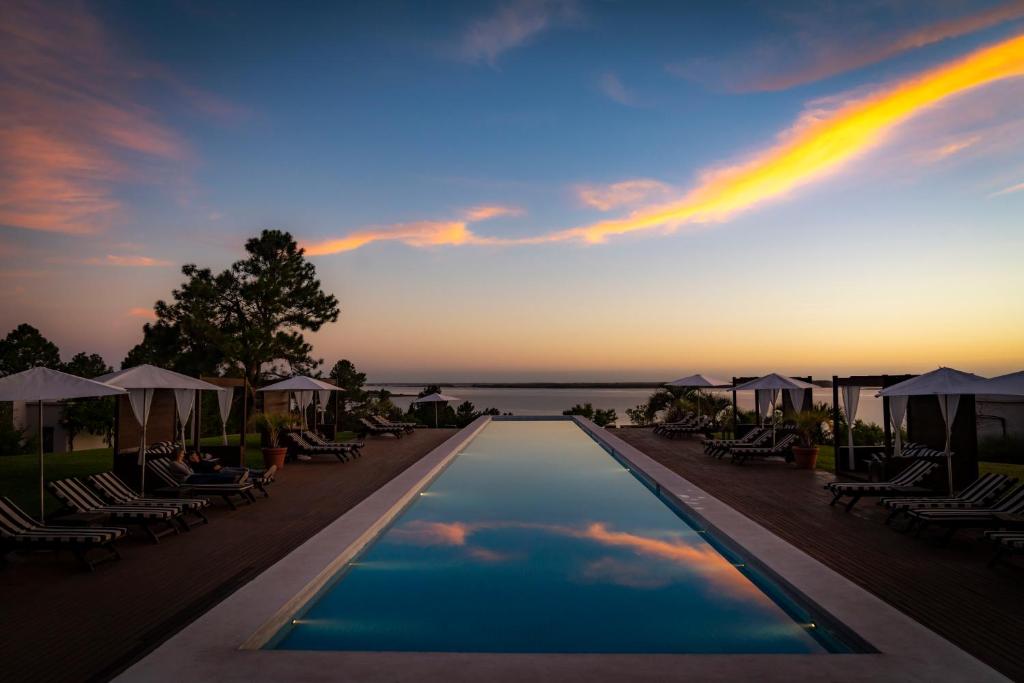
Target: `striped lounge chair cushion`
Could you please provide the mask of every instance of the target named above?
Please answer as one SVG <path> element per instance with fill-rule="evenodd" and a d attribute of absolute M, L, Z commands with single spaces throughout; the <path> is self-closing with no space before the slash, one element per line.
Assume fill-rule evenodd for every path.
<path fill-rule="evenodd" d="M 117 527 L 82 527 L 50 526 L 40 525 L 30 518 L 8 498 L 0 498 L 0 537 L 18 542 L 44 544 L 60 543 L 65 544 L 80 544 L 99 545 L 109 543 L 125 535 L 128 530 Z"/>
<path fill-rule="evenodd" d="M 210 505 L 208 500 L 179 498 L 173 499 L 149 498 L 140 496 L 112 472 L 89 476 L 90 483 L 103 494 L 117 504 L 150 507 L 162 507 L 192 511 L 199 510 Z"/>
<path fill-rule="evenodd" d="M 957 510 L 911 510 L 910 514 L 922 520 L 945 522 L 984 520 L 992 518 L 996 513 L 1007 514 L 1024 514 L 1024 485 L 1006 495 L 990 507 L 984 508 Z"/>
<path fill-rule="evenodd" d="M 148 507 L 136 505 L 108 505 L 99 498 L 80 481 L 73 478 L 48 482 L 49 489 L 63 502 L 78 512 L 85 513 L 99 513 L 108 514 L 114 518 L 129 519 L 162 520 L 169 520 L 180 514 L 179 510 L 168 507 Z"/>
<path fill-rule="evenodd" d="M 1016 481 L 1008 476 L 991 473 L 987 473 L 978 479 L 962 491 L 958 496 L 951 498 L 882 498 L 879 503 L 893 510 L 922 509 L 962 509 L 987 505 L 994 500 Z"/>
<path fill-rule="evenodd" d="M 924 459 L 910 465 L 891 480 L 886 482 L 832 482 L 826 485 L 826 488 L 834 492 L 866 493 L 893 490 L 891 489 L 911 488 L 920 483 L 937 465 Z"/>
<path fill-rule="evenodd" d="M 1019 530 L 1015 531 L 1000 530 L 998 531 L 986 531 L 985 536 L 987 539 L 1004 546 L 1020 550 L 1024 550 L 1024 531 Z"/>

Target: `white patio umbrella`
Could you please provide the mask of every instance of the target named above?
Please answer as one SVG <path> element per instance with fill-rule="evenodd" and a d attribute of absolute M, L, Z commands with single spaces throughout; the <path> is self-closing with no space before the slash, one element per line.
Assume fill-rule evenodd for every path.
<path fill-rule="evenodd" d="M 1020 371 L 977 382 L 972 393 L 977 395 L 1000 396 L 1008 396 L 1015 397 L 1024 396 L 1024 371 Z"/>
<path fill-rule="evenodd" d="M 971 395 L 976 394 L 980 384 L 985 383 L 985 379 L 977 375 L 948 368 L 941 367 L 936 370 L 917 376 L 881 390 L 876 396 L 902 397 L 929 395 L 936 395 L 945 424 L 945 452 L 949 490 L 951 496 L 954 492 L 952 465 L 952 456 L 950 446 L 951 431 L 961 395 Z"/>
<path fill-rule="evenodd" d="M 438 410 L 437 406 L 440 402 L 446 404 L 451 401 L 457 401 L 461 399 L 441 393 L 433 393 L 417 399 L 413 401 L 414 404 L 421 403 L 434 403 L 435 421 L 435 428 L 438 427 Z"/>
<path fill-rule="evenodd" d="M 293 393 L 302 415 L 302 426 L 306 428 L 306 418 L 305 413 L 315 394 L 324 395 L 319 392 L 343 391 L 340 387 L 318 379 L 306 376 L 295 376 L 288 379 L 257 389 L 261 392 L 282 391 Z"/>
<path fill-rule="evenodd" d="M 771 373 L 762 377 L 747 382 L 732 388 L 732 391 L 752 390 L 757 391 L 770 391 L 770 407 L 773 413 L 780 391 L 788 391 L 794 407 L 802 406 L 804 393 L 806 390 L 815 388 L 815 385 L 796 379 L 784 376 L 777 373 Z M 775 441 L 775 434 L 776 422 L 773 414 L 773 445 Z M 761 409 L 759 404 L 758 408 L 759 414 Z"/>
<path fill-rule="evenodd" d="M 47 401 L 120 395 L 126 392 L 122 389 L 108 386 L 99 382 L 42 367 L 38 367 L 0 378 L 0 401 L 21 401 L 38 403 L 38 435 L 39 445 L 38 454 L 39 476 L 39 522 L 44 524 L 44 505 L 45 493 L 43 436 L 43 403 Z"/>
<path fill-rule="evenodd" d="M 701 374 L 695 374 L 666 383 L 666 386 L 701 389 L 722 388 L 730 387 L 730 383 Z M 699 418 L 701 413 L 700 394 L 698 390 L 697 397 L 697 413 Z"/>
<path fill-rule="evenodd" d="M 134 415 L 141 428 L 141 435 L 138 462 L 140 469 L 140 491 L 144 491 L 145 477 L 145 469 L 146 433 L 148 425 L 148 417 L 154 392 L 159 389 L 166 389 L 174 392 L 177 415 L 182 427 L 181 435 L 183 447 L 185 438 L 184 427 L 192 410 L 195 390 L 221 391 L 221 387 L 209 383 L 186 375 L 147 364 L 143 364 L 98 377 L 98 381 L 110 386 L 120 387 L 128 390 L 128 399 Z"/>

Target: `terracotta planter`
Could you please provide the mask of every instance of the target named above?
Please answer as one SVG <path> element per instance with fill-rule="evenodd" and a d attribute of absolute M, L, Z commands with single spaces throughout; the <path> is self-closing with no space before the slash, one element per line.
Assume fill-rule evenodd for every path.
<path fill-rule="evenodd" d="M 793 445 L 792 450 L 795 464 L 798 469 L 814 469 L 816 465 L 819 449 L 818 447 L 807 448 Z"/>
<path fill-rule="evenodd" d="M 262 448 L 264 467 L 267 468 L 274 466 L 280 471 L 284 466 L 285 460 L 288 448 Z"/>

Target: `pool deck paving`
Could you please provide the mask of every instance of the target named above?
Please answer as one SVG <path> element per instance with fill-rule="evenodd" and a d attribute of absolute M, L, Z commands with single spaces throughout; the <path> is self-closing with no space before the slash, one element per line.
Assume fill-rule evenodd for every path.
<path fill-rule="evenodd" d="M 333 462 L 289 465 L 271 490 L 272 497 L 234 512 L 215 505 L 210 524 L 152 546 L 139 538 L 122 543 L 122 561 L 101 566 L 93 575 L 78 571 L 70 560 L 17 556 L 0 573 L 0 619 L 6 635 L 0 641 L 0 680 L 63 681 L 104 680 L 117 675 L 175 634 L 185 644 L 183 628 L 197 619 L 209 622 L 216 615 L 215 604 L 248 601 L 253 611 L 266 612 L 258 586 L 276 578 L 285 583 L 287 564 L 324 562 L 325 554 L 307 540 L 327 533 L 365 508 L 363 524 L 372 523 L 374 496 L 393 488 L 395 497 L 421 477 L 454 430 L 424 430 L 404 439 L 369 438 L 364 459 L 344 464 Z M 883 513 L 867 500 L 849 513 L 828 506 L 822 484 L 832 478 L 826 473 L 802 471 L 774 464 L 738 466 L 704 456 L 696 441 L 668 441 L 641 429 L 622 429 L 611 433 L 782 539 L 1012 679 L 1024 681 L 1024 653 L 1018 644 L 1024 621 L 1017 606 L 1024 603 L 1020 570 L 986 568 L 990 549 L 965 534 L 945 548 L 905 536 L 882 524 Z M 444 653 L 387 653 L 388 669 L 380 667 L 380 655 L 347 652 L 345 669 L 338 670 L 334 653 L 250 652 L 253 665 L 271 658 L 295 663 L 295 672 L 319 671 L 311 680 L 389 679 L 388 671 L 402 670 L 419 680 L 446 680 L 456 668 L 466 675 L 510 680 L 524 676 L 571 679 L 628 678 L 657 680 L 681 662 L 665 655 L 627 657 L 612 655 L 555 656 L 507 655 L 499 660 Z M 722 680 L 742 674 L 746 656 L 703 658 Z M 170 650 L 171 657 L 202 659 L 201 642 Z M 813 676 L 820 658 L 784 658 Z M 259 667 L 251 671 L 235 670 L 232 681 L 259 675 Z"/>
<path fill-rule="evenodd" d="M 867 591 L 891 605 L 1013 680 L 1024 680 L 1024 610 L 1024 568 L 1001 566 L 993 569 L 986 566 L 994 548 L 979 539 L 980 531 L 963 530 L 947 545 L 902 534 L 884 524 L 887 510 L 875 504 L 875 499 L 864 499 L 848 513 L 840 506 L 831 507 L 823 485 L 835 478 L 828 472 L 795 469 L 780 462 L 751 463 L 739 466 L 704 455 L 699 439 L 670 440 L 653 434 L 650 429 L 614 429 L 613 434 Z"/>
<path fill-rule="evenodd" d="M 270 489 L 271 497 L 233 511 L 215 500 L 207 512 L 211 523 L 153 545 L 137 533 L 119 544 L 122 560 L 101 565 L 92 574 L 82 571 L 67 553 L 57 559 L 50 553 L 8 555 L 8 566 L 0 568 L 0 681 L 106 681 L 272 565 L 450 437 L 456 429 L 426 429 L 404 437 L 368 437 L 363 457 L 342 464 L 332 457 L 286 465 Z"/>

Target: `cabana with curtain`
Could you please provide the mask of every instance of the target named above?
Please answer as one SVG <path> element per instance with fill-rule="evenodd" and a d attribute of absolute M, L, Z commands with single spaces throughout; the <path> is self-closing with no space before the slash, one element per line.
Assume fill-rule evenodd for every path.
<path fill-rule="evenodd" d="M 330 397 L 331 392 L 342 391 L 340 387 L 320 379 L 304 376 L 296 376 L 258 389 L 257 392 L 282 392 L 291 393 L 294 397 L 300 413 L 303 428 L 307 428 L 307 410 L 316 398 L 321 402 L 321 405 L 325 405 L 324 396 Z"/>
<path fill-rule="evenodd" d="M 140 429 L 138 449 L 136 460 L 140 492 L 145 490 L 145 465 L 147 444 L 159 440 L 175 440 L 180 438 L 182 445 L 186 441 L 185 427 L 191 414 L 195 401 L 195 392 L 204 390 L 219 391 L 219 387 L 193 377 L 147 364 L 144 364 L 98 377 L 96 381 L 111 386 L 128 390 L 128 402 L 133 416 Z M 154 399 L 158 392 L 171 397 L 174 407 L 171 417 L 170 439 L 150 438 L 149 430 Z M 120 411 L 119 409 L 115 437 L 115 454 L 120 454 L 122 445 Z M 173 420 L 176 415 L 181 430 L 175 430 L 175 424 Z M 119 469 L 119 461 L 115 455 L 115 472 Z M 159 421 L 166 425 L 166 415 Z M 167 436 L 165 431 L 159 436 Z"/>
<path fill-rule="evenodd" d="M 725 389 L 731 386 L 728 382 L 701 374 L 695 374 L 666 383 L 666 386 L 675 387 L 697 389 L 697 412 L 698 418 L 701 414 L 701 390 L 716 389 Z"/>
<path fill-rule="evenodd" d="M 907 397 L 882 397 L 884 444 L 853 446 L 853 426 L 857 418 L 862 389 L 875 390 L 882 389 L 914 377 L 914 375 L 865 375 L 846 377 L 832 376 L 832 403 L 833 425 L 839 425 L 842 413 L 849 417 L 846 432 L 834 434 L 835 448 L 835 474 L 864 478 L 870 477 L 873 464 L 879 462 L 878 456 L 898 454 L 901 450 L 900 433 L 906 413 Z M 886 472 L 882 471 L 875 473 L 880 478 L 886 478 Z"/>
<path fill-rule="evenodd" d="M 771 373 L 762 377 L 734 377 L 732 387 L 727 387 L 733 394 L 733 411 L 736 436 L 740 437 L 756 425 L 738 425 L 738 414 L 737 392 L 747 390 L 754 391 L 755 408 L 759 423 L 767 422 L 772 417 L 774 429 L 773 414 L 781 396 L 781 406 L 784 412 L 800 412 L 809 408 L 813 403 L 812 391 L 814 387 L 811 376 L 795 378 L 783 376 L 776 373 Z"/>
<path fill-rule="evenodd" d="M 908 439 L 942 450 L 944 457 L 948 489 L 951 495 L 978 477 L 975 394 L 986 384 L 984 378 L 974 374 L 943 367 L 882 389 L 878 395 L 885 397 L 906 397 L 908 414 Z"/>

